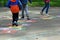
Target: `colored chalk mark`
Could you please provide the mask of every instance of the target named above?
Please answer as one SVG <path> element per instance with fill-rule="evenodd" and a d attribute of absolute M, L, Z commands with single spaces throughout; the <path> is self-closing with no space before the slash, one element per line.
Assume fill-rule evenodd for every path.
<path fill-rule="evenodd" d="M 57 18 L 54 16 L 44 16 L 39 18 L 46 20 Z"/>
<path fill-rule="evenodd" d="M 8 19 L 12 19 L 12 17 L 7 16 Z"/>
<path fill-rule="evenodd" d="M 13 20 L 12 19 L 12 17 L 7 16 L 6 20 L 7 19 Z"/>
<path fill-rule="evenodd" d="M 44 19 L 54 19 L 51 17 L 49 18 L 41 18 Z"/>
<path fill-rule="evenodd" d="M 20 29 L 24 26 L 18 25 L 20 26 L 12 26 L 12 24 L 8 24 L 8 28 L 10 28 L 10 30 L 22 30 Z"/>
<path fill-rule="evenodd" d="M 18 32 L 15 30 L 4 30 L 0 33 L 7 33 L 12 34 Z"/>
<path fill-rule="evenodd" d="M 17 30 L 11 30 L 8 28 L 2 28 L 0 32 L 0 34 L 12 33 L 12 34 L 17 32 Z"/>
<path fill-rule="evenodd" d="M 12 20 L 12 17 L 6 16 L 5 16 L 0 17 L 4 19 L 8 19 Z"/>
<path fill-rule="evenodd" d="M 35 19 L 39 19 L 37 18 L 32 18 Z"/>
<path fill-rule="evenodd" d="M 9 26 L 9 28 L 21 28 L 23 26 Z"/>
<path fill-rule="evenodd" d="M 19 31 L 27 29 L 25 27 L 21 26 L 10 26 L 6 28 L 0 28 L 1 29 L 0 34 L 7 34 L 5 33 L 13 34 Z"/>
<path fill-rule="evenodd" d="M 22 26 L 30 26 L 32 24 L 22 24 Z"/>
<path fill-rule="evenodd" d="M 17 26 L 13 27 L 9 27 L 10 29 L 11 30 L 15 30 L 20 31 L 18 30 L 22 31 L 26 30 L 26 26 L 22 26 L 16 27 Z"/>
<path fill-rule="evenodd" d="M 19 19 L 18 24 L 22 24 L 26 23 L 25 20 L 20 20 Z"/>
<path fill-rule="evenodd" d="M 21 21 L 25 22 L 25 20 L 17 20 L 19 21 L 23 22 Z"/>
<path fill-rule="evenodd" d="M 38 21 L 35 20 L 28 20 L 25 22 L 32 22 L 33 23 Z"/>
<path fill-rule="evenodd" d="M 8 18 L 6 16 L 2 16 L 2 18 Z"/>
<path fill-rule="evenodd" d="M 60 17 L 60 15 L 55 16 L 58 17 Z"/>
<path fill-rule="evenodd" d="M 25 24 L 24 24 L 16 26 L 11 26 L 13 25 L 9 23 L 8 26 L 9 29 L 12 30 L 18 30 L 16 31 L 21 30 L 25 30 L 26 28 L 25 27 L 29 25 Z"/>
<path fill-rule="evenodd" d="M 7 26 L 12 26 L 12 24 L 10 23 L 8 23 Z"/>

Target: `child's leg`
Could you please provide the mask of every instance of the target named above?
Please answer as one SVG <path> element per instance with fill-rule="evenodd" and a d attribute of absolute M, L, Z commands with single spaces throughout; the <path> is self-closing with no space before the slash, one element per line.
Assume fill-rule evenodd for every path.
<path fill-rule="evenodd" d="M 14 27 L 14 25 L 18 26 L 17 22 L 18 20 L 18 13 L 13 13 L 12 19 L 13 18 L 12 24 Z"/>
<path fill-rule="evenodd" d="M 27 4 L 25 8 L 26 16 L 28 16 L 28 6 Z"/>
<path fill-rule="evenodd" d="M 12 20 L 13 18 L 12 22 L 12 26 L 16 25 L 13 23 L 16 22 L 15 19 L 15 15 L 16 14 L 12 13 Z"/>
<path fill-rule="evenodd" d="M 16 19 L 15 17 L 16 23 L 18 21 L 18 17 L 19 13 L 16 13 Z"/>
<path fill-rule="evenodd" d="M 28 21 L 29 20 L 29 16 L 28 13 L 29 15 L 28 9 L 28 5 L 26 5 L 25 10 Z"/>
<path fill-rule="evenodd" d="M 45 5 L 42 10 L 42 13 L 44 11 L 47 6 L 46 2 Z"/>
<path fill-rule="evenodd" d="M 20 18 L 24 18 L 24 12 L 26 4 L 23 4 L 22 7 L 22 17 Z"/>
<path fill-rule="evenodd" d="M 47 5 L 46 10 L 46 14 L 48 14 L 49 6 L 50 6 L 48 2 Z"/>
<path fill-rule="evenodd" d="M 13 18 L 12 23 L 14 23 L 15 19 L 15 15 L 16 14 L 12 13 L 12 20 Z"/>

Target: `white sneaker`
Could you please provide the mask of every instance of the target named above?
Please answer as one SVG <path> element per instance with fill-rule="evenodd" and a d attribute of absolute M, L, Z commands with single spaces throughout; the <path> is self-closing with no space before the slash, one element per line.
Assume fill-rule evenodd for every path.
<path fill-rule="evenodd" d="M 44 17 L 50 17 L 50 15 L 46 14 L 45 13 Z"/>
<path fill-rule="evenodd" d="M 46 14 L 46 16 L 51 16 L 48 14 Z"/>

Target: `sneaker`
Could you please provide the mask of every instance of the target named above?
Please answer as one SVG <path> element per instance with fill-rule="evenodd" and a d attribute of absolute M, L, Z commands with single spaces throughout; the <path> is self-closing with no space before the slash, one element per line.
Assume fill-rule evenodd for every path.
<path fill-rule="evenodd" d="M 46 14 L 46 16 L 51 16 L 48 14 Z"/>
<path fill-rule="evenodd" d="M 12 26 L 14 26 L 14 23 L 12 23 Z"/>
<path fill-rule="evenodd" d="M 18 24 L 15 20 L 12 24 L 12 26 L 18 26 Z"/>
<path fill-rule="evenodd" d="M 43 12 L 40 12 L 41 15 L 43 15 Z"/>
<path fill-rule="evenodd" d="M 27 18 L 27 20 L 30 20 L 30 18 Z"/>
<path fill-rule="evenodd" d="M 45 13 L 44 17 L 50 17 L 50 15 L 46 14 Z"/>
<path fill-rule="evenodd" d="M 19 18 L 22 20 L 25 18 L 23 17 Z"/>
<path fill-rule="evenodd" d="M 16 23 L 12 22 L 12 26 L 16 25 L 14 24 Z"/>
<path fill-rule="evenodd" d="M 15 26 L 18 26 L 18 23 L 16 23 Z"/>

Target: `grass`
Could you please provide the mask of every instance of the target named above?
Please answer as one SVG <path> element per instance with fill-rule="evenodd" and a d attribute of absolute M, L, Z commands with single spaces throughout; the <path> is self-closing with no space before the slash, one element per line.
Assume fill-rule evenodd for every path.
<path fill-rule="evenodd" d="M 44 2 L 42 1 L 38 1 L 40 2 L 32 2 L 32 4 L 28 3 L 28 5 L 32 7 L 36 7 L 41 6 L 41 8 L 44 4 Z M 60 7 L 60 0 L 58 1 L 53 1 L 53 0 L 50 2 L 50 6 L 55 7 Z M 7 0 L 6 1 L 2 1 L 0 2 L 0 6 L 5 6 L 7 1 Z"/>
<path fill-rule="evenodd" d="M 32 4 L 28 3 L 28 5 L 32 7 L 36 7 L 41 6 L 41 8 L 44 4 L 44 2 L 32 2 Z M 60 7 L 60 3 L 59 5 L 60 2 L 50 2 L 50 6 L 53 7 Z"/>

